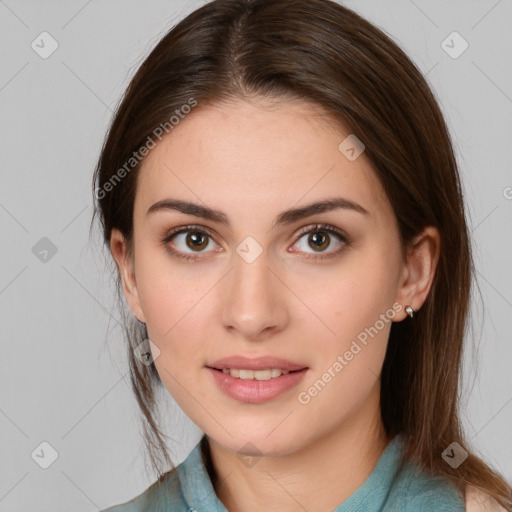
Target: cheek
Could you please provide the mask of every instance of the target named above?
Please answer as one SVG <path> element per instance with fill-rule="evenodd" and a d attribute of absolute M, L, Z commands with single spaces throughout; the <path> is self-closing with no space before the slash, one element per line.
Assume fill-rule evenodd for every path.
<path fill-rule="evenodd" d="M 204 305 L 201 300 L 205 293 L 203 287 L 184 277 L 184 273 L 176 274 L 176 265 L 172 273 L 170 264 L 161 266 L 154 262 L 141 273 L 139 294 L 146 321 L 149 337 L 158 347 L 161 353 L 155 361 L 155 365 L 162 381 L 169 392 L 185 411 L 190 413 L 186 405 L 191 398 L 184 388 L 191 389 L 190 385 L 198 377 L 190 371 L 204 365 L 204 342 L 209 323 L 202 309 Z M 200 388 L 193 393 L 197 400 L 201 398 L 202 393 Z"/>
<path fill-rule="evenodd" d="M 201 298 L 205 293 L 197 283 L 184 277 L 186 273 L 176 272 L 177 266 L 172 267 L 169 263 L 156 256 L 149 265 L 143 265 L 143 258 L 139 259 L 141 270 L 138 283 L 140 301 L 145 316 L 149 339 L 157 346 L 160 352 L 155 361 L 156 368 L 165 387 L 187 414 L 193 416 L 195 411 L 189 410 L 190 395 L 184 390 L 192 388 L 197 375 L 192 373 L 191 369 L 200 368 L 204 363 L 204 333 L 209 331 L 205 316 L 201 311 Z M 194 391 L 194 396 L 200 401 L 204 391 L 199 388 Z"/>
<path fill-rule="evenodd" d="M 392 307 L 396 291 L 392 269 L 393 259 L 391 254 L 384 258 L 381 251 L 356 251 L 344 260 L 335 271 L 331 270 L 322 274 L 317 271 L 309 276 L 303 273 L 296 283 L 298 295 L 302 293 L 305 302 L 316 315 L 306 314 L 301 331 L 310 333 L 310 338 L 315 340 L 316 350 L 311 355 L 315 370 L 306 384 L 300 388 L 308 394 L 308 387 L 313 394 L 322 392 L 322 398 L 316 401 L 317 405 L 332 400 L 343 405 L 343 411 L 355 407 L 370 391 L 380 373 L 386 352 L 390 329 L 396 312 Z"/>
<path fill-rule="evenodd" d="M 320 430 L 322 424 L 328 424 L 348 418 L 357 411 L 370 395 L 374 396 L 373 391 L 380 374 L 386 353 L 389 334 L 395 312 L 389 299 L 389 291 L 379 285 L 383 282 L 375 278 L 370 272 L 350 273 L 350 279 L 341 277 L 338 283 L 325 285 L 325 295 L 319 295 L 311 308 L 321 312 L 320 317 L 329 329 L 319 324 L 316 318 L 307 321 L 308 325 L 302 329 L 312 334 L 308 338 L 316 340 L 315 345 L 316 350 L 310 351 L 313 370 L 309 378 L 300 388 L 297 398 L 304 410 L 314 416 Z M 324 335 L 314 335 L 320 328 Z"/>
<path fill-rule="evenodd" d="M 385 258 L 379 250 L 359 250 L 347 255 L 338 265 L 322 268 L 303 268 L 301 272 L 295 272 L 292 288 L 309 308 L 311 313 L 305 317 L 311 319 L 323 333 L 322 337 L 331 345 L 340 348 L 366 328 L 371 326 L 392 306 L 396 292 L 393 264 L 393 258 L 389 253 Z"/>
<path fill-rule="evenodd" d="M 136 265 L 137 287 L 140 303 L 146 319 L 146 323 L 155 339 L 165 340 L 179 325 L 180 319 L 185 319 L 189 313 L 193 313 L 193 308 L 200 300 L 202 285 L 196 280 L 201 278 L 196 272 L 195 280 L 188 274 L 186 265 L 177 263 L 163 248 L 152 248 L 149 243 L 142 241 L 140 247 L 142 247 L 136 255 Z"/>

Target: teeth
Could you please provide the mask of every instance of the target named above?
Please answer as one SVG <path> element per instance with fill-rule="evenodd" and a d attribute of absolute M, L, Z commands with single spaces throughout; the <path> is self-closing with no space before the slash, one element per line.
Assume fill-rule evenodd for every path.
<path fill-rule="evenodd" d="M 290 372 L 287 370 L 273 369 L 257 370 L 257 371 L 245 369 L 222 369 L 223 373 L 229 374 L 235 378 L 239 378 L 245 380 L 249 380 L 253 379 L 260 380 L 269 380 L 280 376 L 283 374 L 287 374 Z"/>

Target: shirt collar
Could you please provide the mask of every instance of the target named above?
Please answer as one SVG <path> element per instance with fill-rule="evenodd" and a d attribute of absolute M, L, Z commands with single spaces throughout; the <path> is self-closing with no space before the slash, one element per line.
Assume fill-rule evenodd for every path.
<path fill-rule="evenodd" d="M 382 453 L 375 467 L 360 487 L 341 504 L 332 511 L 335 512 L 354 512 L 358 511 L 373 512 L 381 511 L 384 507 L 393 484 L 398 472 L 403 448 L 403 440 L 401 436 L 397 434 L 388 444 Z"/>
<path fill-rule="evenodd" d="M 201 446 L 204 441 L 205 435 L 201 439 L 196 445 L 182 464 L 180 464 L 177 470 L 178 472 L 184 499 L 189 509 L 194 509 L 199 512 L 205 511 L 212 512 L 228 512 L 226 508 L 218 498 L 216 494 L 204 463 Z"/>
<path fill-rule="evenodd" d="M 359 488 L 332 512 L 353 512 L 363 510 L 367 512 L 380 511 L 384 505 L 397 472 L 401 457 L 402 445 L 402 440 L 399 434 L 389 442 L 371 473 Z M 184 461 L 177 469 L 184 498 L 188 507 L 197 511 L 228 512 L 226 508 L 216 494 L 204 463 L 201 448 L 204 435 Z"/>

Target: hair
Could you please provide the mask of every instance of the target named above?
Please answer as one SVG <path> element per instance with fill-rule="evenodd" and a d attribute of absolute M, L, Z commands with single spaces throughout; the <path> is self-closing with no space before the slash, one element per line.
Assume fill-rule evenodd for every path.
<path fill-rule="evenodd" d="M 283 100 L 292 98 L 321 106 L 332 119 L 349 128 L 365 145 L 365 152 L 390 201 L 398 223 L 401 247 L 404 255 L 412 239 L 429 225 L 438 228 L 441 238 L 441 250 L 430 293 L 413 320 L 392 323 L 381 379 L 381 411 L 384 427 L 389 437 L 402 434 L 405 442 L 403 460 L 413 460 L 421 469 L 450 481 L 462 494 L 468 484 L 488 494 L 508 509 L 512 506 L 512 489 L 508 482 L 469 449 L 459 416 L 463 342 L 466 335 L 474 269 L 458 168 L 449 132 L 434 95 L 420 71 L 389 36 L 356 13 L 330 0 L 215 0 L 195 10 L 164 35 L 135 73 L 114 115 L 93 176 L 95 214 L 100 216 L 105 244 L 109 245 L 112 228 L 120 230 L 127 241 L 129 254 L 133 254 L 133 212 L 138 172 L 143 162 L 144 147 L 175 127 L 171 115 L 188 112 L 185 106 L 203 105 L 254 97 Z M 147 336 L 146 326 L 126 315 L 125 323 L 131 382 L 144 425 L 144 442 L 155 471 L 161 475 L 161 463 L 172 466 L 156 415 L 156 389 L 163 386 L 154 364 L 145 366 L 134 355 L 134 350 Z M 469 457 L 455 470 L 441 458 L 442 452 L 454 441 L 466 449 Z M 115 272 L 119 300 L 122 301 L 119 272 Z"/>

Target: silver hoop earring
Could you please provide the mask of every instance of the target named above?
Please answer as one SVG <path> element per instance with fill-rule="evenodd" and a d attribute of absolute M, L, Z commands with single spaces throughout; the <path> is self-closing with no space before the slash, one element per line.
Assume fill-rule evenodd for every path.
<path fill-rule="evenodd" d="M 410 306 L 406 306 L 405 310 L 407 314 L 408 314 L 410 318 L 413 318 L 415 312 L 413 308 Z"/>

